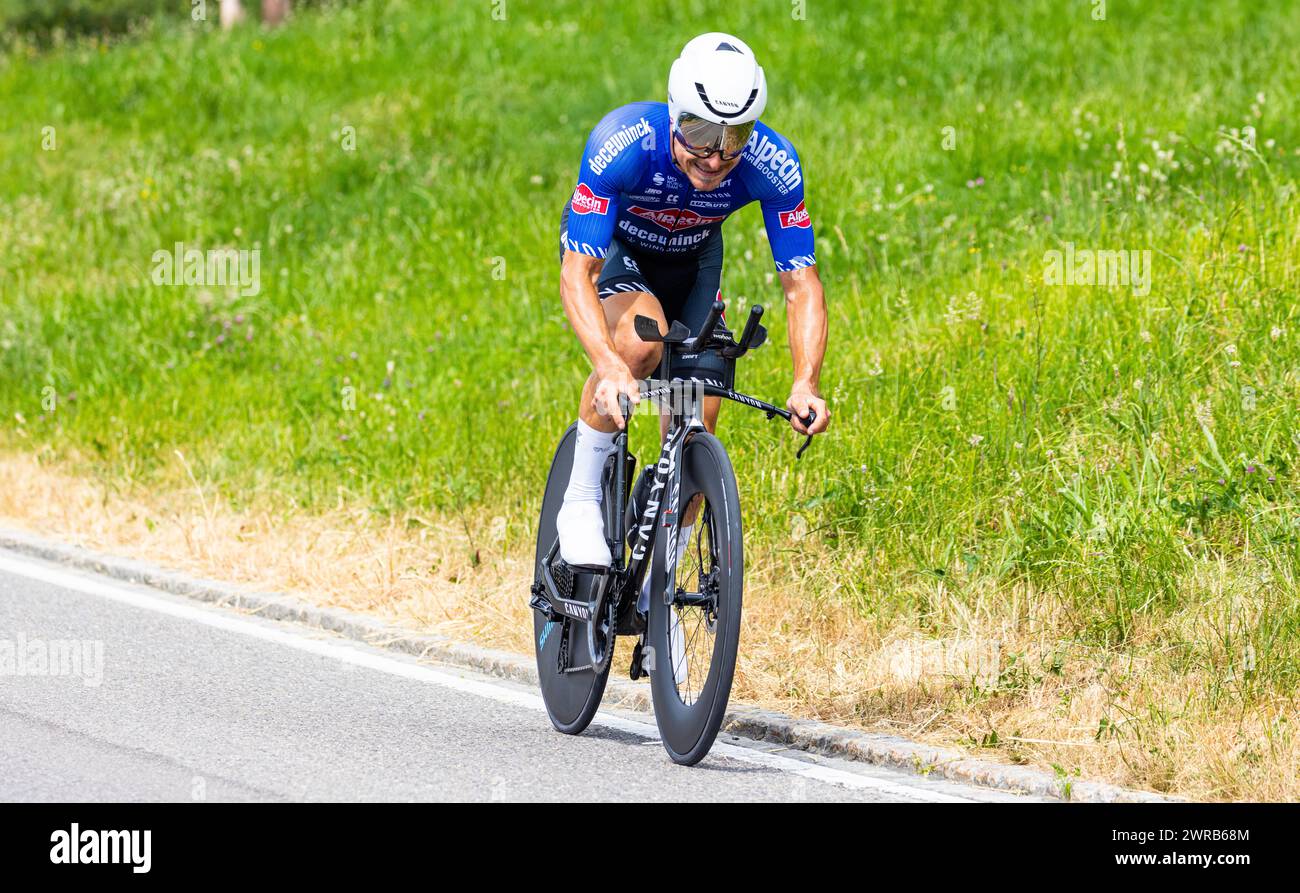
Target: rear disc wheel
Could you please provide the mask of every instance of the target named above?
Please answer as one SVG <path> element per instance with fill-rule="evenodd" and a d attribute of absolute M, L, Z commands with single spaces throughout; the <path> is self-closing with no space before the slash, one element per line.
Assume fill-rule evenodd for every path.
<path fill-rule="evenodd" d="M 539 684 L 548 715 L 554 727 L 564 734 L 579 734 L 587 728 L 599 707 L 608 678 L 610 662 L 606 654 L 600 662 L 592 660 L 592 642 L 600 640 L 599 631 L 594 637 L 588 630 L 589 623 L 569 618 L 550 620 L 540 611 L 534 610 L 534 636 Z M 546 486 L 539 521 L 535 563 L 535 581 L 542 581 L 542 567 L 557 538 L 555 519 L 561 505 L 571 472 L 577 424 L 569 426 L 556 449 Z M 598 577 L 572 573 L 557 554 L 552 560 L 551 571 L 563 596 L 591 605 Z M 606 650 L 612 650 L 614 638 L 610 634 Z"/>

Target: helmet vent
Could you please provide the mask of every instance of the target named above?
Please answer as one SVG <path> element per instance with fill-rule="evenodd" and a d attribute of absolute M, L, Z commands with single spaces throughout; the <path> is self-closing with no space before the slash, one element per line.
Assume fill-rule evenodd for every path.
<path fill-rule="evenodd" d="M 715 49 L 715 51 L 729 51 L 739 53 L 743 55 L 743 52 L 728 42 L 721 42 Z"/>

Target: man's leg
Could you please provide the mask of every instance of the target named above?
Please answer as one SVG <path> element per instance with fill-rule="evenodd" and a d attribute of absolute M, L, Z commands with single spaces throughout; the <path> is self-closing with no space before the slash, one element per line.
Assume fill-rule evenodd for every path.
<path fill-rule="evenodd" d="M 612 417 L 598 412 L 594 405 L 594 394 L 599 380 L 594 370 L 584 385 L 580 404 L 573 464 L 562 507 L 557 518 L 562 556 L 569 564 L 606 566 L 612 561 L 604 537 L 600 511 L 602 471 L 609 455 L 613 450 L 617 427 Z M 659 362 L 661 347 L 659 343 L 642 341 L 635 332 L 634 321 L 638 314 L 657 320 L 662 330 L 666 329 L 663 312 L 657 298 L 647 291 L 614 291 L 602 299 L 606 322 L 616 349 L 634 376 L 644 378 L 652 374 Z"/>
<path fill-rule="evenodd" d="M 617 292 L 601 300 L 607 324 L 617 352 L 627 364 L 634 377 L 643 378 L 651 376 L 659 365 L 662 347 L 660 343 L 642 341 L 635 331 L 634 320 L 637 315 L 649 316 L 658 323 L 661 331 L 666 331 L 667 327 L 659 300 L 652 294 L 642 291 Z M 594 393 L 599 380 L 593 370 L 584 385 L 579 411 L 579 419 L 595 430 L 612 434 L 618 430 L 612 417 L 598 413 L 593 404 Z"/>

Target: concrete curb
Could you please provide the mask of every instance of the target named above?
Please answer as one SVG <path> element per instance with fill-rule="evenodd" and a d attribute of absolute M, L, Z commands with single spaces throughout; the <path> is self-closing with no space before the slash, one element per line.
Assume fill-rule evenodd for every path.
<path fill-rule="evenodd" d="M 132 559 L 113 556 L 45 539 L 22 531 L 0 528 L 0 548 L 171 593 L 236 609 L 273 620 L 293 622 L 336 633 L 363 643 L 534 685 L 538 682 L 533 658 L 463 643 L 439 634 L 416 634 L 346 609 L 317 606 L 291 595 L 253 591 L 244 587 L 197 578 Z M 792 717 L 746 705 L 732 705 L 724 723 L 724 732 L 749 739 L 783 744 L 793 748 L 1010 792 L 1081 802 L 1170 802 L 1170 798 L 1102 783 L 1074 780 L 1068 783 L 1040 770 L 979 760 L 957 750 L 924 745 L 901 737 L 863 732 Z M 647 713 L 652 710 L 648 685 L 611 678 L 604 697 L 604 704 Z"/>

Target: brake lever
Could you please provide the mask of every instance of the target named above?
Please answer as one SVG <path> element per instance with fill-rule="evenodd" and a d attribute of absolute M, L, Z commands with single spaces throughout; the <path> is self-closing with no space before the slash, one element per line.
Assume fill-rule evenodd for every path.
<path fill-rule="evenodd" d="M 814 435 L 808 434 L 804 443 L 798 450 L 796 454 L 796 460 L 800 459 L 812 442 Z M 816 418 L 815 410 L 810 409 L 807 417 L 800 417 L 801 423 L 808 427 L 812 425 Z"/>
<path fill-rule="evenodd" d="M 767 418 L 770 419 L 775 415 L 779 415 L 783 418 L 788 421 L 795 416 L 791 412 L 773 407 L 767 413 Z M 806 449 L 811 445 L 814 435 L 808 434 L 803 445 L 796 451 L 796 459 L 801 458 Z M 816 418 L 815 410 L 810 409 L 807 417 L 800 417 L 801 423 L 807 427 L 812 425 Z"/>

